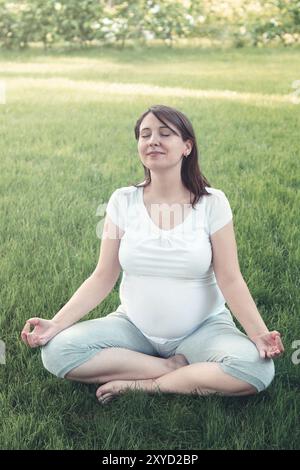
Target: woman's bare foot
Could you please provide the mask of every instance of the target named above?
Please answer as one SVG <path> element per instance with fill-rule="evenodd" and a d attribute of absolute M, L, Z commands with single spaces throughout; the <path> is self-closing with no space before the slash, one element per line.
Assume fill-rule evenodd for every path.
<path fill-rule="evenodd" d="M 101 404 L 106 404 L 110 402 L 113 398 L 117 398 L 121 394 L 128 390 L 138 389 L 150 391 L 155 391 L 155 380 L 151 378 L 152 379 L 136 380 L 116 380 L 108 382 L 102 385 L 97 389 L 96 394 L 98 399 Z M 181 367 L 183 367 L 189 364 L 184 355 L 178 354 L 173 356 L 168 359 L 172 370 L 175 370 Z"/>
<path fill-rule="evenodd" d="M 102 385 L 97 389 L 96 394 L 97 398 L 101 404 L 105 404 L 109 403 L 112 399 L 116 398 L 127 390 L 140 390 L 155 391 L 155 379 L 146 379 L 144 380 L 114 380 Z"/>

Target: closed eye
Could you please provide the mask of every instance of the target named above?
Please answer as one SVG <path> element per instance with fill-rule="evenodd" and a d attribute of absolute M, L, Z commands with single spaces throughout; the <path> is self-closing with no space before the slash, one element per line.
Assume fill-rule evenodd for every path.
<path fill-rule="evenodd" d="M 145 135 L 141 136 L 141 138 L 146 138 L 151 136 L 149 135 Z M 165 134 L 161 134 L 162 137 L 166 137 L 171 135 L 170 134 L 164 135 Z"/>

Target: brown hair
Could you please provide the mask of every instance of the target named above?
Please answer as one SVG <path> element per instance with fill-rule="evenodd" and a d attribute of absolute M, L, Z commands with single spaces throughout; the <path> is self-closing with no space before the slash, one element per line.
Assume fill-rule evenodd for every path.
<path fill-rule="evenodd" d="M 139 139 L 139 130 L 142 121 L 147 114 L 152 113 L 165 125 L 169 127 L 163 119 L 167 120 L 176 126 L 180 132 L 182 140 L 185 141 L 189 139 L 193 142 L 193 146 L 191 152 L 188 157 L 183 158 L 181 169 L 181 174 L 182 182 L 187 189 L 195 196 L 192 202 L 192 208 L 198 202 L 201 196 L 206 195 L 210 196 L 211 194 L 206 191 L 205 186 L 212 187 L 201 172 L 198 160 L 198 151 L 196 139 L 193 127 L 188 118 L 181 112 L 171 107 L 163 105 L 153 105 L 138 118 L 134 129 L 136 141 Z M 138 183 L 132 185 L 136 187 L 145 187 L 149 185 L 151 181 L 151 171 L 143 164 L 145 176 L 146 180 L 144 184 Z M 169 129 L 174 133 L 173 129 Z"/>

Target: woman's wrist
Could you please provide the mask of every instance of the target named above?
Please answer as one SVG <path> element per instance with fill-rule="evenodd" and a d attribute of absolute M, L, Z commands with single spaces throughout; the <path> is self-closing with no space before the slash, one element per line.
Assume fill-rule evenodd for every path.
<path fill-rule="evenodd" d="M 58 332 L 64 329 L 65 327 L 62 322 L 62 318 L 61 320 L 55 316 L 51 319 L 51 322 L 53 326 Z"/>
<path fill-rule="evenodd" d="M 253 341 L 261 336 L 262 336 L 269 333 L 270 332 L 268 328 L 266 327 L 257 331 L 252 331 L 254 332 L 247 333 L 248 337 Z"/>

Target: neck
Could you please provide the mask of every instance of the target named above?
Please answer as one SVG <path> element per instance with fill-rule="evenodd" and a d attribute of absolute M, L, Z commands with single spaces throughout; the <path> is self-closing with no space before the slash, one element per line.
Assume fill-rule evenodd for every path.
<path fill-rule="evenodd" d="M 147 188 L 148 192 L 154 197 L 159 200 L 164 201 L 169 201 L 174 202 L 181 198 L 186 196 L 189 192 L 187 188 L 183 184 L 180 175 L 173 176 L 171 175 L 168 176 L 164 175 L 163 177 L 152 172 L 151 173 L 151 181 Z"/>

